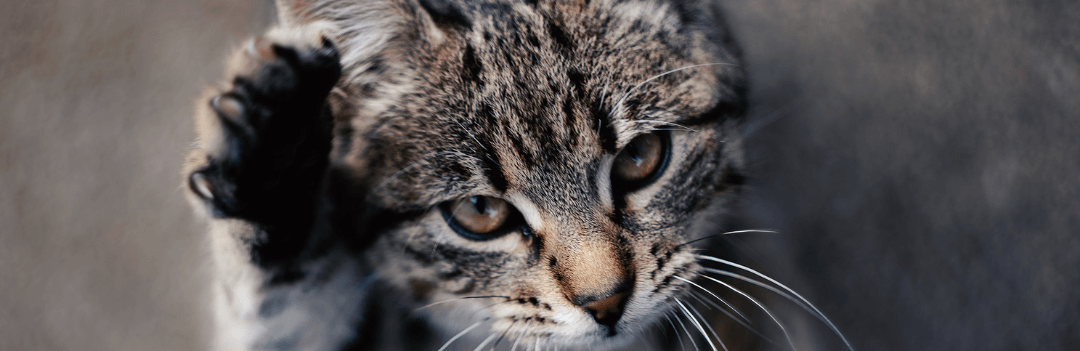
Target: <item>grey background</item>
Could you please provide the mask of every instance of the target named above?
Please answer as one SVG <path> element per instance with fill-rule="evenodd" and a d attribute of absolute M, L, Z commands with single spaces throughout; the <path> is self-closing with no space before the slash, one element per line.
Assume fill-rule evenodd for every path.
<path fill-rule="evenodd" d="M 759 245 L 751 257 L 822 307 L 861 350 L 1076 350 L 1080 343 L 1080 141 L 1080 1 L 931 0 L 727 0 L 730 19 L 747 52 L 755 105 L 749 150 L 754 170 L 746 204 L 747 224 L 781 229 L 785 234 L 749 239 Z M 199 89 L 219 78 L 227 50 L 264 26 L 272 11 L 265 1 L 7 1 L 0 3 L 0 350 L 187 350 L 204 348 L 207 334 L 205 241 L 181 196 L 179 168 L 193 133 L 189 114 Z"/>

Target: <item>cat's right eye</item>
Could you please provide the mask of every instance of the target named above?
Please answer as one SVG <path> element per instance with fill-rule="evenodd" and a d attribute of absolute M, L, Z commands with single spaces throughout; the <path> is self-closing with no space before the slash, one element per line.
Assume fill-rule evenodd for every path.
<path fill-rule="evenodd" d="M 485 196 L 470 196 L 462 199 L 445 203 L 442 208 L 445 217 L 448 223 L 460 234 L 468 239 L 482 241 L 496 238 L 507 232 L 506 227 L 517 217 L 517 213 L 513 206 L 501 199 Z"/>

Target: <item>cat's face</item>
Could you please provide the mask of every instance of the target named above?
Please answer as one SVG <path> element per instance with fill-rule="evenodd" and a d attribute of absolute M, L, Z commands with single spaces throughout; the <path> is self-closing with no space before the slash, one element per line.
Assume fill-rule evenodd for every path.
<path fill-rule="evenodd" d="M 408 49 L 368 60 L 394 60 L 383 64 L 403 70 L 394 98 L 359 102 L 359 111 L 380 111 L 335 145 L 336 167 L 361 179 L 369 213 L 368 225 L 376 242 L 364 252 L 382 280 L 403 293 L 401 300 L 450 334 L 480 323 L 471 336 L 493 339 L 504 333 L 529 345 L 593 345 L 599 349 L 625 344 L 677 306 L 671 297 L 681 295 L 698 269 L 692 245 L 681 245 L 700 236 L 692 228 L 717 216 L 731 195 L 741 162 L 734 120 L 743 108 L 743 77 L 734 55 L 718 44 L 715 29 L 691 23 L 698 10 L 648 4 L 614 5 L 596 2 L 587 4 L 445 9 L 416 8 Z M 358 91 L 376 88 L 360 85 Z"/>

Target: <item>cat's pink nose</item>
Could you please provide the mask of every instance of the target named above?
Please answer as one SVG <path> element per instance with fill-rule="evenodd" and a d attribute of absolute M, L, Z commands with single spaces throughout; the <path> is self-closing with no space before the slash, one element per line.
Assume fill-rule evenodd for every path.
<path fill-rule="evenodd" d="M 587 312 L 591 314 L 598 324 L 607 326 L 609 331 L 609 335 L 615 335 L 615 325 L 622 316 L 627 299 L 629 295 L 629 291 L 620 291 L 604 298 L 600 299 L 581 305 Z"/>

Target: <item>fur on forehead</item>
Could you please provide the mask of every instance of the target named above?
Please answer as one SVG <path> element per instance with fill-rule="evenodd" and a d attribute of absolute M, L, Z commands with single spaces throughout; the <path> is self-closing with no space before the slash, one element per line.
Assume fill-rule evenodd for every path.
<path fill-rule="evenodd" d="M 421 0 L 363 1 L 308 0 L 278 0 L 282 23 L 301 23 L 326 19 L 336 24 L 335 40 L 341 50 L 346 74 L 341 85 L 354 111 L 350 120 L 339 121 L 367 137 L 345 143 L 349 147 L 335 151 L 341 159 L 374 159 L 363 167 L 386 169 L 381 172 L 397 172 L 409 166 L 409 172 L 393 178 L 402 181 L 426 179 L 459 182 L 494 169 L 528 170 L 536 167 L 577 169 L 606 153 L 615 153 L 636 135 L 681 124 L 684 119 L 704 115 L 741 85 L 741 70 L 715 63 L 732 61 L 733 55 L 710 42 L 712 34 L 688 30 L 689 10 L 650 1 L 586 1 L 497 4 L 480 1 L 448 2 Z M 377 158 L 362 157 L 378 149 L 395 151 Z M 460 162 L 443 162 L 454 157 Z"/>

